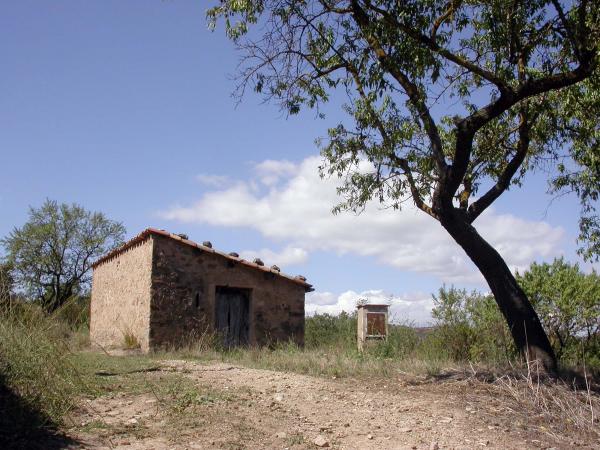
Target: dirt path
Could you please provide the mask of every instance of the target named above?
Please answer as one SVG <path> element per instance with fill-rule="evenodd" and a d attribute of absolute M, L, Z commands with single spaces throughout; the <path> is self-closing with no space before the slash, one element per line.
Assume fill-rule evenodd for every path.
<path fill-rule="evenodd" d="M 179 389 L 177 401 L 167 408 L 155 392 L 123 393 L 118 392 L 86 402 L 74 419 L 82 424 L 70 431 L 86 447 L 136 449 L 174 449 L 235 448 L 302 449 L 306 448 L 369 449 L 499 448 L 504 449 L 545 448 L 600 448 L 600 442 L 586 440 L 574 433 L 569 437 L 536 425 L 536 417 L 524 417 L 513 411 L 482 383 L 465 380 L 427 381 L 406 376 L 400 378 L 374 381 L 318 378 L 296 374 L 246 368 L 223 363 L 203 364 L 186 361 L 162 361 L 161 369 L 147 375 L 156 383 L 174 373 L 182 375 L 189 384 Z"/>

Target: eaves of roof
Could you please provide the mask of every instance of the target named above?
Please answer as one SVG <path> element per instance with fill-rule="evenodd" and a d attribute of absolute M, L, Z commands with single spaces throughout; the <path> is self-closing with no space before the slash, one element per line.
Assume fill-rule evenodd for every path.
<path fill-rule="evenodd" d="M 95 268 L 107 261 L 111 260 L 133 246 L 146 240 L 149 236 L 154 235 L 166 237 L 185 245 L 197 248 L 202 251 L 214 254 L 224 258 L 260 271 L 271 273 L 303 286 L 307 292 L 314 291 L 313 286 L 306 282 L 306 278 L 300 275 L 294 277 L 280 272 L 277 268 L 263 266 L 223 252 L 214 249 L 184 238 L 176 234 L 171 233 L 161 229 L 152 228 L 148 228 L 143 231 L 119 247 L 106 254 L 93 263 L 92 267 Z"/>

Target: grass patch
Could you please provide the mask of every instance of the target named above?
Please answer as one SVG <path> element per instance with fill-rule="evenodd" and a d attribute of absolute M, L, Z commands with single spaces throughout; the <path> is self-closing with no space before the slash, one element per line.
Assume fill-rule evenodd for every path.
<path fill-rule="evenodd" d="M 82 352 L 70 355 L 70 363 L 78 367 L 85 389 L 80 393 L 92 398 L 116 393 L 133 395 L 150 394 L 156 398 L 162 408 L 172 415 L 178 415 L 190 408 L 198 406 L 211 406 L 220 402 L 226 402 L 235 399 L 235 395 L 228 392 L 222 392 L 203 385 L 199 385 L 190 378 L 181 373 L 161 371 L 160 363 L 155 356 L 136 355 L 132 356 L 112 356 L 104 354 L 89 352 Z"/>
<path fill-rule="evenodd" d="M 232 401 L 236 399 L 235 395 L 213 389 L 207 386 L 199 385 L 194 383 L 186 377 L 179 376 L 177 377 L 172 377 L 168 382 L 159 384 L 156 391 L 163 402 L 167 404 L 172 414 L 177 415 L 181 414 L 187 410 L 199 407 L 210 407 L 220 403 Z"/>
<path fill-rule="evenodd" d="M 20 396 L 27 405 L 40 413 L 33 416 L 39 425 L 62 424 L 81 397 L 93 398 L 115 395 L 152 395 L 172 425 L 187 423 L 195 426 L 208 419 L 206 414 L 185 414 L 191 411 L 211 411 L 218 415 L 219 406 L 245 396 L 236 392 L 221 391 L 199 384 L 185 374 L 172 372 L 161 367 L 161 359 L 183 358 L 204 361 L 221 361 L 250 367 L 319 376 L 393 380 L 406 375 L 435 380 L 442 379 L 451 372 L 486 371 L 495 374 L 487 381 L 496 396 L 505 400 L 509 408 L 515 411 L 525 411 L 524 415 L 546 417 L 548 421 L 563 421 L 578 430 L 590 430 L 597 426 L 598 396 L 591 391 L 577 390 L 569 385 L 551 385 L 531 382 L 531 376 L 523 378 L 509 360 L 505 367 L 496 358 L 487 365 L 481 361 L 473 366 L 467 361 L 457 359 L 446 350 L 449 337 L 435 331 L 424 335 L 405 325 L 391 325 L 388 341 L 375 342 L 362 354 L 356 348 L 356 319 L 354 315 L 318 316 L 306 320 L 306 346 L 301 348 L 292 343 L 280 343 L 268 348 L 242 348 L 227 350 L 219 348 L 217 338 L 205 332 L 185 348 L 146 355 L 112 356 L 102 353 L 76 350 L 86 345 L 87 334 L 84 305 L 70 306 L 50 317 L 34 306 L 21 303 L 16 311 L 0 314 L 0 374 L 5 385 Z M 90 422 L 84 426 L 104 432 L 106 424 Z M 24 426 L 30 426 L 31 419 L 22 419 Z M 507 378 L 506 373 L 517 374 Z"/>
<path fill-rule="evenodd" d="M 561 381 L 548 382 L 541 384 L 529 379 L 518 377 L 503 376 L 496 380 L 492 386 L 496 398 L 501 398 L 508 408 L 524 418 L 535 418 L 546 423 L 552 424 L 555 429 L 561 432 L 575 431 L 593 433 L 597 438 L 599 435 L 598 420 L 594 415 L 594 411 L 600 411 L 600 398 L 585 391 L 578 391 Z"/>
<path fill-rule="evenodd" d="M 290 372 L 322 377 L 387 378 L 396 376 L 400 373 L 409 373 L 415 375 L 436 375 L 444 370 L 457 368 L 462 366 L 447 358 L 431 353 L 425 358 L 417 354 L 408 354 L 391 342 L 374 342 L 367 350 L 361 353 L 357 350 L 356 345 L 342 345 L 338 342 L 330 346 L 302 348 L 293 343 L 279 344 L 271 348 L 265 347 L 236 348 L 228 350 L 205 349 L 199 350 L 192 345 L 167 352 L 156 353 L 154 357 L 188 359 L 206 361 L 219 361 L 243 365 L 247 367 Z"/>
<path fill-rule="evenodd" d="M 120 356 L 112 356 L 101 353 L 89 352 L 71 353 L 68 358 L 69 364 L 77 368 L 82 381 L 79 395 L 93 398 L 117 392 L 123 392 L 131 394 L 139 394 L 148 392 L 151 387 L 149 374 L 155 371 L 159 366 L 156 360 L 144 355 Z"/>

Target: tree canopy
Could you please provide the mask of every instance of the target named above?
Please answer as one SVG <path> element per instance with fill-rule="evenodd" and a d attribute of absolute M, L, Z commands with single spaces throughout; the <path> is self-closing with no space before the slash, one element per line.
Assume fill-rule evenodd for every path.
<path fill-rule="evenodd" d="M 581 205 L 581 215 L 579 221 L 580 234 L 578 239 L 581 245 L 578 251 L 585 259 L 598 261 L 600 254 L 600 219 L 597 207 L 600 196 L 600 126 L 597 119 L 600 113 L 600 76 L 596 71 L 588 80 L 571 88 L 565 97 L 565 112 L 562 118 L 558 119 L 562 122 L 560 127 L 565 135 L 562 153 L 558 162 L 558 175 L 552 179 L 554 192 L 573 192 L 578 195 Z"/>
<path fill-rule="evenodd" d="M 545 361 L 547 367 L 553 368 L 555 359 L 537 316 L 500 255 L 478 234 L 473 224 L 509 187 L 522 184 L 528 171 L 550 169 L 557 190 L 574 189 L 582 201 L 581 236 L 584 257 L 598 255 L 599 223 L 595 208 L 598 195 L 597 121 L 600 111 L 598 84 L 598 44 L 600 40 L 600 4 L 593 1 L 534 0 L 530 1 L 388 0 L 222 0 L 207 12 L 212 28 L 222 18 L 227 33 L 241 51 L 238 94 L 251 88 L 293 115 L 303 108 L 318 108 L 337 91 L 348 94 L 344 109 L 352 120 L 333 126 L 320 144 L 323 157 L 322 175 L 337 175 L 344 181 L 339 190 L 342 200 L 334 210 L 361 210 L 371 199 L 399 209 L 407 200 L 440 223 L 483 273 L 510 328 L 518 348 Z"/>
<path fill-rule="evenodd" d="M 99 257 L 122 243 L 125 232 L 123 224 L 108 219 L 101 213 L 88 211 L 76 204 L 59 204 L 55 201 L 48 200 L 39 208 L 30 208 L 28 221 L 20 228 L 16 228 L 0 242 L 4 245 L 7 254 L 6 259 L 10 267 L 16 288 L 26 295 L 41 302 L 46 309 L 53 310 L 60 306 L 73 295 L 83 293 L 89 285 L 91 264 Z"/>
<path fill-rule="evenodd" d="M 591 180 L 586 190 L 578 189 L 581 179 L 598 175 L 597 148 L 598 127 L 594 119 L 600 111 L 598 102 L 597 43 L 600 36 L 597 2 L 534 1 L 516 2 L 501 0 L 486 2 L 439 1 L 277 0 L 222 1 L 207 13 L 212 27 L 224 17 L 227 31 L 242 52 L 239 92 L 250 86 L 294 115 L 303 107 L 315 107 L 329 99 L 333 88 L 342 87 L 350 97 L 345 109 L 354 118 L 354 129 L 341 124 L 329 130 L 329 138 L 323 141 L 324 172 L 344 176 L 346 181 L 342 191 L 347 200 L 339 208 L 359 208 L 374 197 L 397 207 L 410 195 L 419 208 L 439 219 L 439 202 L 455 203 L 472 223 L 511 183 L 518 184 L 529 169 L 541 168 L 568 155 L 572 165 L 585 171 L 565 172 L 558 185 L 576 188 L 589 208 L 597 196 L 598 179 Z M 251 25 L 259 22 L 264 33 L 250 33 Z"/>

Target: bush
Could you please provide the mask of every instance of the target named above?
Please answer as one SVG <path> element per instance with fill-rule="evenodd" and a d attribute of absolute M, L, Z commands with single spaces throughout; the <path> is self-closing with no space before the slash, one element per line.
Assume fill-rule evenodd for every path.
<path fill-rule="evenodd" d="M 401 359 L 407 358 L 414 355 L 418 349 L 420 341 L 414 328 L 406 325 L 390 324 L 388 328 L 388 336 L 387 340 L 381 341 L 367 348 L 367 352 L 375 357 Z M 355 344 L 356 346 L 356 337 Z"/>
<path fill-rule="evenodd" d="M 517 273 L 517 280 L 530 299 L 540 318 L 556 354 L 564 366 L 581 366 L 585 363 L 600 371 L 600 276 L 594 271 L 587 274 L 583 273 L 577 264 L 572 265 L 559 258 L 550 263 L 534 264 L 521 275 Z"/>
<path fill-rule="evenodd" d="M 125 332 L 123 336 L 123 348 L 127 350 L 139 349 L 141 345 L 140 344 L 139 340 L 137 338 L 133 333 L 129 332 Z"/>
<path fill-rule="evenodd" d="M 435 305 L 431 313 L 436 323 L 436 328 L 428 338 L 430 346 L 440 355 L 456 361 L 471 361 L 493 363 L 504 363 L 514 359 L 516 353 L 509 329 L 492 296 L 479 293 L 475 291 L 469 292 L 451 287 L 443 286 L 433 298 Z"/>
<path fill-rule="evenodd" d="M 39 306 L 18 302 L 0 311 L 0 372 L 4 383 L 34 409 L 43 413 L 39 416 L 50 422 L 60 423 L 65 414 L 73 408 L 76 393 L 82 389 L 77 372 L 67 360 L 69 353 L 68 345 L 64 337 L 64 323 L 51 316 L 46 315 Z"/>
<path fill-rule="evenodd" d="M 319 314 L 306 318 L 305 323 L 305 346 L 310 349 L 322 347 L 335 347 L 347 350 L 356 348 L 356 341 L 357 319 L 356 313 L 350 314 L 343 312 L 337 316 L 333 316 L 328 314 Z"/>
<path fill-rule="evenodd" d="M 336 316 L 325 314 L 318 314 L 306 318 L 305 327 L 305 347 L 309 350 L 315 349 L 334 350 L 358 357 L 357 338 L 357 313 L 350 314 L 343 312 Z M 408 325 L 390 324 L 388 330 L 389 334 L 386 340 L 370 342 L 361 357 L 392 358 L 405 358 L 414 354 L 418 347 L 420 341 L 414 328 Z"/>
<path fill-rule="evenodd" d="M 90 297 L 73 296 L 68 300 L 58 309 L 52 315 L 58 320 L 62 322 L 72 331 L 89 330 L 90 312 Z"/>

